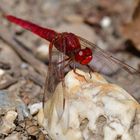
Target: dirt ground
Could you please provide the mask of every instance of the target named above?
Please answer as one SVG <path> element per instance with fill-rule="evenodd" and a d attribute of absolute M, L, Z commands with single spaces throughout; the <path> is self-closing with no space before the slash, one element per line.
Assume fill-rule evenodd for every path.
<path fill-rule="evenodd" d="M 44 140 L 47 135 L 44 131 L 38 124 L 35 116 L 30 114 L 29 106 L 33 104 L 42 102 L 43 94 L 49 59 L 48 56 L 48 49 L 49 42 L 11 23 L 6 20 L 3 15 L 8 14 L 31 21 L 41 26 L 53 29 L 59 32 L 72 32 L 92 42 L 101 48 L 112 53 L 113 56 L 118 58 L 136 69 L 140 70 L 140 43 L 139 39 L 140 31 L 140 2 L 131 0 L 116 1 L 114 0 L 92 0 L 94 1 L 86 0 L 59 0 L 15 0 L 1 0 L 0 5 L 0 58 L 0 125 L 1 123 L 0 132 L 0 139 L 10 140 L 15 139 L 19 140 L 21 139 L 25 140 L 29 139 L 33 140 L 37 139 L 40 140 Z M 113 81 L 121 86 L 125 89 L 140 102 L 140 77 L 138 73 L 133 74 L 131 70 L 127 74 L 119 69 L 125 69 L 119 64 L 113 65 L 113 71 L 109 69 L 110 61 L 108 57 L 106 63 L 104 59 L 101 64 L 108 65 L 107 72 L 101 71 L 103 73 L 107 73 L 108 77 L 113 79 Z M 12 123 L 6 121 L 9 111 L 13 111 L 15 116 L 14 123 L 9 124 L 10 129 L 6 127 L 7 123 Z M 128 67 L 127 71 L 132 68 Z"/>

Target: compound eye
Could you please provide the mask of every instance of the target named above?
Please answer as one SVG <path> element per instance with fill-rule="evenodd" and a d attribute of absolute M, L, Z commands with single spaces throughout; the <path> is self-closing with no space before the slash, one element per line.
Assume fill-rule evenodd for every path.
<path fill-rule="evenodd" d="M 87 64 L 92 60 L 92 56 L 88 56 L 86 57 L 80 62 L 82 65 L 86 65 Z"/>
<path fill-rule="evenodd" d="M 90 55 L 88 54 L 92 54 L 92 52 L 90 48 L 85 48 L 85 51 L 84 49 L 85 54 Z"/>
<path fill-rule="evenodd" d="M 85 48 L 87 49 L 81 50 L 75 55 L 75 60 L 81 64 L 84 65 L 88 64 L 92 59 L 92 52 L 89 48 Z"/>

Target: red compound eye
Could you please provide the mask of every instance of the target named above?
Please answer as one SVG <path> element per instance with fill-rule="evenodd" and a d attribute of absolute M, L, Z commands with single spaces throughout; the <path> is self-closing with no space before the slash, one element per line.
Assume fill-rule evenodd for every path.
<path fill-rule="evenodd" d="M 86 65 L 87 64 L 92 60 L 92 56 L 86 56 L 88 57 L 84 58 L 85 59 L 80 62 L 82 65 Z"/>
<path fill-rule="evenodd" d="M 75 56 L 75 60 L 81 64 L 84 65 L 88 64 L 92 59 L 92 51 L 88 48 L 87 48 L 80 50 Z"/>
<path fill-rule="evenodd" d="M 84 50 L 84 54 L 87 55 L 92 55 L 92 52 L 90 48 L 85 48 Z"/>

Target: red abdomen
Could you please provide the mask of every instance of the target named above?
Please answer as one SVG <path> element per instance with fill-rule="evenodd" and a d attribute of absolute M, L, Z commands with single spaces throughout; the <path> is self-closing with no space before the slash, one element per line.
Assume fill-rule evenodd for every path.
<path fill-rule="evenodd" d="M 34 33 L 47 40 L 51 42 L 54 38 L 57 33 L 54 31 L 50 29 L 44 28 L 37 25 L 28 21 L 22 19 L 9 15 L 7 15 L 6 18 L 10 21 L 24 28 L 25 29 L 26 29 Z"/>

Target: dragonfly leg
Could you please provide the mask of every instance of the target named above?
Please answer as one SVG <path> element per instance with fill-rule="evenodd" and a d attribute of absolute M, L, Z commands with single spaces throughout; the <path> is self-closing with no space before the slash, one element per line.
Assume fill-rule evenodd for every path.
<path fill-rule="evenodd" d="M 62 63 L 70 60 L 72 58 L 69 57 L 57 63 L 57 65 L 61 64 Z"/>
<path fill-rule="evenodd" d="M 64 67 L 65 69 L 68 65 L 69 67 L 72 62 L 72 59 L 70 58 L 68 62 Z"/>
<path fill-rule="evenodd" d="M 92 78 L 92 74 L 91 73 L 96 71 L 94 70 L 89 66 L 91 65 L 85 65 L 89 68 L 90 80 Z"/>
<path fill-rule="evenodd" d="M 76 68 L 75 63 L 73 68 L 70 64 L 69 67 L 74 70 L 72 71 L 77 75 L 83 78 L 84 78 L 85 81 L 87 81 L 84 75 L 80 74 L 77 72 L 76 73 Z"/>

